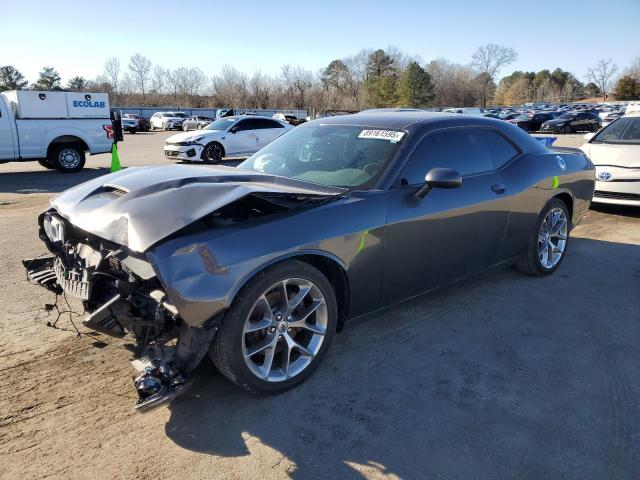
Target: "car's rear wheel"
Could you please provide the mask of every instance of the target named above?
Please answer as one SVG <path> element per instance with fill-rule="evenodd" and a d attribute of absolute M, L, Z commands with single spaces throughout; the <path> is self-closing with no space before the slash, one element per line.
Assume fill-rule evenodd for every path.
<path fill-rule="evenodd" d="M 79 171 L 85 166 L 85 151 L 77 145 L 73 144 L 60 144 L 51 148 L 48 160 L 58 171 L 65 173 L 71 173 Z"/>
<path fill-rule="evenodd" d="M 303 262 L 289 261 L 271 267 L 254 277 L 239 293 L 225 317 L 210 349 L 210 358 L 221 373 L 241 387 L 254 394 L 277 394 L 289 389 L 305 380 L 317 367 L 326 353 L 335 333 L 337 322 L 337 307 L 335 294 L 327 278 L 315 268 Z"/>
<path fill-rule="evenodd" d="M 540 214 L 534 230 L 525 252 L 517 264 L 518 269 L 530 275 L 543 276 L 553 273 L 563 261 L 566 253 L 569 239 L 570 221 L 570 216 L 566 203 L 555 197 L 545 207 Z"/>
<path fill-rule="evenodd" d="M 219 163 L 217 162 L 221 161 L 225 154 L 223 146 L 217 142 L 211 142 L 206 145 L 202 152 L 201 157 L 203 163 L 212 164 Z"/>

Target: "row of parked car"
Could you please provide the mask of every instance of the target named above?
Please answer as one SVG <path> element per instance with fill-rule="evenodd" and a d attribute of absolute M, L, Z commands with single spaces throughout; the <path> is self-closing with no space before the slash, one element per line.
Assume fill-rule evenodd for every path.
<path fill-rule="evenodd" d="M 212 123 L 215 119 L 207 116 L 199 115 L 188 116 L 183 112 L 164 111 L 166 112 L 156 112 L 148 119 L 136 114 L 127 113 L 122 115 L 122 120 L 123 130 L 129 133 L 144 132 L 156 130 L 182 130 L 186 132 L 193 130 L 200 130 Z M 289 124 L 295 126 L 305 122 L 305 119 L 299 119 L 294 115 L 279 113 L 275 113 L 272 118 Z M 216 118 L 222 118 L 232 116 L 235 112 L 231 109 L 222 109 L 218 111 Z M 255 115 L 249 112 L 244 112 L 243 115 Z"/>
<path fill-rule="evenodd" d="M 508 121 L 528 132 L 563 133 L 573 133 L 581 131 L 594 132 L 607 125 L 624 114 L 626 106 L 622 105 L 562 105 L 548 105 L 533 107 L 516 107 L 485 110 L 481 115 Z"/>

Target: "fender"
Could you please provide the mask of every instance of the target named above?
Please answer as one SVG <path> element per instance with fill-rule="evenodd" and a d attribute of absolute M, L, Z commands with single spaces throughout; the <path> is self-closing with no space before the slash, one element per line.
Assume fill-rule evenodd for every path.
<path fill-rule="evenodd" d="M 300 250 L 290 251 L 277 256 L 270 259 L 256 268 L 253 269 L 239 279 L 229 292 L 227 296 L 228 302 L 228 307 L 232 304 L 240 289 L 259 273 L 269 267 L 280 262 L 308 255 L 324 257 L 338 264 L 345 273 L 347 272 L 347 266 L 344 261 L 332 253 L 327 251 L 316 249 L 304 249 Z"/>

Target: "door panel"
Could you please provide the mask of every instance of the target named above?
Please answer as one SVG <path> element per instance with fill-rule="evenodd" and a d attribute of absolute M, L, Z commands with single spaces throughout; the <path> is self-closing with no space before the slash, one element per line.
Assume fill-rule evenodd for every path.
<path fill-rule="evenodd" d="M 251 120 L 242 120 L 234 125 L 238 129 L 235 133 L 227 132 L 225 135 L 225 150 L 227 155 L 238 155 L 252 153 L 258 150 L 258 138 L 256 134 L 256 130 L 252 129 Z"/>
<path fill-rule="evenodd" d="M 399 188 L 390 193 L 387 227 L 385 234 L 385 250 L 383 304 L 389 304 L 429 290 L 483 270 L 496 263 L 507 225 L 510 211 L 510 195 L 507 188 L 503 190 L 497 186 L 505 186 L 500 173 L 491 172 L 464 178 L 460 188 L 450 189 L 433 188 L 423 200 L 415 197 L 415 188 Z"/>

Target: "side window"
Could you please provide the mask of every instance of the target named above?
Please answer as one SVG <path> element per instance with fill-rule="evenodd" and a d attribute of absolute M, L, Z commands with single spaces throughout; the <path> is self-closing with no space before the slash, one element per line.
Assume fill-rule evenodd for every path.
<path fill-rule="evenodd" d="M 408 161 L 400 177 L 403 184 L 412 185 L 422 184 L 429 169 L 436 167 L 442 167 L 454 169 L 464 176 L 490 171 L 500 167 L 514 157 L 518 152 L 510 143 L 494 130 L 477 128 L 459 128 L 436 131 L 426 136 L 415 149 Z"/>
<path fill-rule="evenodd" d="M 267 119 L 257 119 L 256 122 L 260 125 L 256 128 L 266 129 L 283 128 L 285 127 L 278 122 L 277 122 Z"/>
<path fill-rule="evenodd" d="M 238 131 L 242 131 L 254 129 L 254 128 L 252 124 L 252 120 L 241 120 L 235 124 L 235 130 Z"/>
<path fill-rule="evenodd" d="M 474 132 L 479 144 L 483 146 L 481 148 L 491 159 L 496 170 L 500 168 L 520 153 L 509 141 L 496 131 L 488 129 L 479 129 Z"/>

